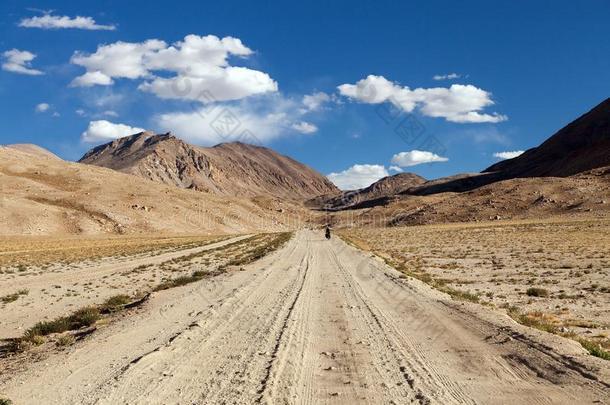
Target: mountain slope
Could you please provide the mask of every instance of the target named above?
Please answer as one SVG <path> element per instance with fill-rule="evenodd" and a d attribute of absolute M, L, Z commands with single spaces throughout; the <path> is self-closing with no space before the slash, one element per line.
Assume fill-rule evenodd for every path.
<path fill-rule="evenodd" d="M 69 162 L 58 159 L 40 159 L 31 154 L 9 147 L 0 147 L 0 235 L 29 235 L 97 234 L 101 233 L 130 234 L 157 232 L 175 234 L 228 233 L 282 230 L 294 225 L 295 218 L 300 218 L 302 210 L 299 206 L 286 204 L 270 199 L 259 201 L 207 194 L 160 184 L 105 168 Z"/>
<path fill-rule="evenodd" d="M 5 146 L 8 148 L 13 149 L 26 153 L 33 155 L 39 158 L 44 158 L 48 159 L 61 160 L 58 156 L 47 150 L 37 145 L 31 144 L 13 144 Z"/>
<path fill-rule="evenodd" d="M 539 146 L 529 150 L 518 157 L 500 162 L 488 168 L 483 172 L 501 172 L 503 178 L 551 176 L 563 177 L 572 175 L 589 170 L 610 165 L 610 98 L 609 98 L 559 131 Z"/>
<path fill-rule="evenodd" d="M 110 168 L 174 186 L 208 192 L 215 194 L 251 197 L 261 195 L 269 195 L 292 199 L 311 198 L 322 194 L 336 192 L 336 187 L 323 176 L 307 166 L 267 148 L 235 142 L 222 144 L 209 148 L 198 147 L 185 143 L 171 134 L 157 135 L 147 132 L 143 132 L 96 147 L 83 156 L 79 162 Z"/>

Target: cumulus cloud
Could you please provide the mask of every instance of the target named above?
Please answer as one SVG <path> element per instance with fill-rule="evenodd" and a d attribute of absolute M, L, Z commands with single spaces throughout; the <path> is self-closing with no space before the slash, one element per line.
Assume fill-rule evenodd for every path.
<path fill-rule="evenodd" d="M 50 106 L 48 103 L 40 103 L 36 105 L 35 110 L 37 112 L 45 112 L 49 110 Z"/>
<path fill-rule="evenodd" d="M 391 162 L 396 165 L 402 167 L 408 167 L 426 163 L 437 162 L 444 162 L 448 161 L 448 158 L 440 156 L 431 152 L 427 151 L 412 150 L 407 152 L 401 152 L 396 154 L 392 157 Z"/>
<path fill-rule="evenodd" d="M 237 141 L 256 144 L 267 142 L 280 136 L 290 128 L 291 124 L 287 113 L 281 109 L 277 108 L 266 111 L 259 110 L 249 105 L 224 106 L 220 105 L 206 105 L 193 111 L 165 113 L 154 117 L 154 121 L 157 127 L 164 131 L 172 131 L 186 141 L 200 145 L 213 145 L 224 142 Z"/>
<path fill-rule="evenodd" d="M 187 111 L 176 111 L 158 115 L 152 118 L 156 128 L 163 131 L 171 131 L 187 141 L 200 145 L 212 145 L 223 142 L 240 141 L 247 143 L 265 144 L 274 139 L 284 136 L 294 136 L 295 130 L 304 133 L 314 133 L 318 128 L 313 124 L 302 120 L 303 115 L 301 111 L 302 104 L 300 99 L 289 98 L 277 93 L 263 96 L 223 103 L 205 104 Z"/>
<path fill-rule="evenodd" d="M 112 78 L 99 71 L 88 72 L 71 80 L 70 87 L 90 87 L 96 85 L 112 85 L 114 82 Z"/>
<path fill-rule="evenodd" d="M 345 170 L 337 173 L 331 173 L 327 175 L 327 178 L 342 190 L 353 190 L 363 188 L 368 186 L 380 179 L 389 175 L 389 174 L 383 165 L 357 164 Z"/>
<path fill-rule="evenodd" d="M 115 30 L 117 26 L 111 25 L 103 25 L 97 24 L 95 20 L 91 17 L 77 16 L 72 18 L 67 16 L 61 16 L 46 14 L 45 15 L 22 19 L 19 24 L 20 27 L 30 28 L 53 29 L 72 29 L 95 30 Z"/>
<path fill-rule="evenodd" d="M 89 143 L 95 143 L 109 141 L 142 132 L 144 131 L 144 129 L 123 124 L 118 124 L 103 120 L 96 121 L 91 121 L 88 126 L 87 130 L 82 133 L 81 136 L 82 141 Z"/>
<path fill-rule="evenodd" d="M 77 52 L 71 57 L 71 63 L 85 67 L 88 73 L 91 78 L 104 76 L 110 78 L 119 78 L 136 79 L 150 75 L 145 58 L 157 51 L 166 48 L 167 44 L 163 41 L 154 39 L 138 43 L 129 43 L 120 41 L 112 44 L 98 46 L 97 51 L 92 54 L 85 54 Z M 89 84 L 91 80 L 85 80 L 84 83 Z M 78 84 L 73 81 L 74 86 Z M 93 84 L 101 84 L 103 83 L 90 83 Z"/>
<path fill-rule="evenodd" d="M 118 42 L 112 44 L 99 46 L 94 54 L 75 53 L 71 59 L 72 63 L 86 68 L 87 72 L 71 81 L 73 86 L 112 85 L 114 78 L 139 79 L 145 80 L 138 86 L 140 90 L 152 93 L 164 99 L 194 100 L 207 104 L 222 101 L 242 99 L 254 95 L 277 92 L 279 86 L 267 73 L 244 67 L 229 65 L 229 57 L 246 58 L 253 54 L 252 50 L 244 45 L 240 39 L 231 37 L 219 38 L 213 35 L 201 36 L 188 34 L 183 40 L 170 45 L 161 40 L 153 39 L 138 43 Z M 174 75 L 157 76 L 155 72 L 170 72 Z"/>
<path fill-rule="evenodd" d="M 397 172 L 395 173 L 400 173 L 404 171 L 401 167 L 392 165 L 392 166 L 389 167 L 389 170 L 392 171 Z"/>
<path fill-rule="evenodd" d="M 41 71 L 31 67 L 31 62 L 37 55 L 28 51 L 23 51 L 16 49 L 12 49 L 3 53 L 4 62 L 2 65 L 3 70 L 16 73 L 30 75 L 40 75 L 45 74 Z"/>
<path fill-rule="evenodd" d="M 511 159 L 519 156 L 525 152 L 523 150 L 519 150 L 517 151 L 511 151 L 497 152 L 492 155 L 495 157 L 501 159 Z"/>
<path fill-rule="evenodd" d="M 454 84 L 447 88 L 440 87 L 434 88 L 421 88 L 411 89 L 390 81 L 382 76 L 370 75 L 366 78 L 361 80 L 354 84 L 345 84 L 338 86 L 340 94 L 362 103 L 375 104 L 390 102 L 406 112 L 412 112 L 417 108 L 424 116 L 444 118 L 448 121 L 459 123 L 495 123 L 507 120 L 507 116 L 496 113 L 489 114 L 480 112 L 485 108 L 494 104 L 490 93 L 471 85 Z"/>
<path fill-rule="evenodd" d="M 318 128 L 316 125 L 303 121 L 299 121 L 301 122 L 294 123 L 291 127 L 295 130 L 301 133 L 305 134 L 309 134 L 317 132 Z"/>
<path fill-rule="evenodd" d="M 321 92 L 317 92 L 315 93 L 303 96 L 302 102 L 305 108 L 305 111 L 316 111 L 322 108 L 324 104 L 331 101 L 331 97 L 327 93 Z"/>
<path fill-rule="evenodd" d="M 451 74 L 437 75 L 433 76 L 433 80 L 439 81 L 446 80 L 452 80 L 460 78 L 462 76 L 456 73 L 449 73 Z"/>

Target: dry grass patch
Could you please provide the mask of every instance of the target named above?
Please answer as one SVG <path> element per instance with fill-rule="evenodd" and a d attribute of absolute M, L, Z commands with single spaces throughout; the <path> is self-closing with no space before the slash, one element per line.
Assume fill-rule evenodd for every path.
<path fill-rule="evenodd" d="M 28 266 L 41 266 L 57 262 L 72 263 L 87 260 L 93 260 L 113 256 L 125 256 L 175 248 L 184 248 L 195 247 L 223 240 L 230 236 L 218 236 L 204 235 L 202 236 L 171 236 L 149 237 L 132 236 L 92 237 L 68 237 L 62 238 L 40 237 L 0 237 L 0 269 L 14 268 L 19 272 L 27 271 Z"/>

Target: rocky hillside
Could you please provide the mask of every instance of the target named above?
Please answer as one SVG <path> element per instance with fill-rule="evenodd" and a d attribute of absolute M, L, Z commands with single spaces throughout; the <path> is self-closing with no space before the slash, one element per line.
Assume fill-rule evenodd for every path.
<path fill-rule="evenodd" d="M 332 213 L 332 222 L 337 226 L 375 226 L 379 227 L 405 225 L 437 224 L 463 222 L 480 222 L 500 220 L 535 219 L 548 218 L 558 216 L 567 217 L 610 218 L 610 167 L 592 170 L 568 177 L 550 177 L 518 178 L 494 182 L 466 192 L 442 192 L 424 195 L 405 195 L 387 199 L 384 204 L 378 204 L 371 208 L 353 211 L 343 211 Z"/>
<path fill-rule="evenodd" d="M 539 146 L 529 150 L 515 158 L 497 163 L 486 169 L 485 172 L 500 172 L 503 178 L 551 176 L 563 177 L 572 175 L 589 170 L 610 165 L 610 98 L 609 98 L 559 131 Z"/>
<path fill-rule="evenodd" d="M 96 147 L 83 156 L 80 162 L 109 168 L 155 181 L 183 188 L 223 195 L 249 197 L 268 195 L 291 199 L 308 199 L 322 194 L 338 192 L 336 187 L 323 176 L 307 166 L 267 148 L 237 142 L 221 144 L 210 148 L 197 147 L 186 143 L 170 134 L 158 135 L 147 132 L 143 132 Z"/>
<path fill-rule="evenodd" d="M 426 183 L 426 179 L 414 173 L 400 173 L 395 175 L 385 177 L 365 188 L 357 190 L 344 192 L 337 195 L 332 195 L 322 196 L 310 201 L 309 205 L 315 207 L 321 207 L 332 210 L 364 208 L 368 206 L 372 206 L 377 205 L 394 196 L 408 191 L 413 188 Z"/>

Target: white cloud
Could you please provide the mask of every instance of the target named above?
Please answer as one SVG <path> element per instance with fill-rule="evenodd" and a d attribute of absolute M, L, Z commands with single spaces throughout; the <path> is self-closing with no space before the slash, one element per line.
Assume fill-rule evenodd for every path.
<path fill-rule="evenodd" d="M 114 82 L 112 78 L 99 71 L 92 71 L 84 74 L 73 79 L 70 84 L 70 87 L 90 87 L 96 85 L 112 85 Z"/>
<path fill-rule="evenodd" d="M 389 170 L 392 171 L 399 173 L 403 172 L 404 171 L 401 167 L 392 165 L 392 166 L 389 167 Z"/>
<path fill-rule="evenodd" d="M 401 152 L 393 156 L 391 160 L 392 163 L 401 167 L 408 167 L 417 165 L 425 163 L 438 162 L 445 162 L 449 159 L 438 155 L 428 151 L 413 150 L 408 152 Z"/>
<path fill-rule="evenodd" d="M 49 111 L 50 105 L 47 103 L 38 103 L 40 104 L 36 105 L 35 110 L 37 112 L 46 112 L 48 109 Z"/>
<path fill-rule="evenodd" d="M 264 144 L 274 139 L 284 136 L 294 136 L 294 131 L 299 130 L 303 133 L 314 132 L 314 125 L 302 120 L 301 101 L 286 97 L 277 93 L 231 102 L 208 104 L 186 111 L 179 111 L 162 114 L 152 117 L 155 128 L 161 131 L 170 131 L 189 142 L 201 145 L 212 145 L 223 142 L 238 141 Z"/>
<path fill-rule="evenodd" d="M 52 113 L 52 117 L 59 117 L 61 116 L 59 112 L 56 111 Z"/>
<path fill-rule="evenodd" d="M 451 74 L 437 75 L 433 76 L 433 80 L 439 81 L 444 80 L 452 80 L 460 78 L 462 76 L 456 73 L 449 73 Z"/>
<path fill-rule="evenodd" d="M 167 48 L 167 44 L 163 41 L 153 39 L 145 41 L 141 43 L 129 43 L 120 41 L 112 44 L 98 46 L 97 51 L 89 55 L 77 52 L 71 57 L 71 63 L 85 67 L 91 78 L 104 76 L 110 78 L 123 78 L 134 79 L 149 76 L 149 72 L 146 66 L 145 57 L 159 50 Z M 85 84 L 89 84 L 92 79 L 88 80 L 83 79 Z"/>
<path fill-rule="evenodd" d="M 154 39 L 138 43 L 117 42 L 112 44 L 99 46 L 94 54 L 75 53 L 71 59 L 72 63 L 85 67 L 87 72 L 73 80 L 72 86 L 111 85 L 114 78 L 139 79 L 146 80 L 137 88 L 165 99 L 195 100 L 207 104 L 220 101 L 237 100 L 254 95 L 277 92 L 279 85 L 266 73 L 245 67 L 231 66 L 227 60 L 231 56 L 245 58 L 254 53 L 238 39 L 231 37 L 219 38 L 213 35 L 204 36 L 188 35 L 183 40 L 170 45 L 163 41 Z M 173 76 L 156 76 L 154 72 L 172 72 Z"/>
<path fill-rule="evenodd" d="M 312 94 L 303 96 L 302 102 L 305 107 L 305 111 L 316 111 L 320 109 L 324 104 L 331 101 L 331 96 L 323 92 L 317 92 Z"/>
<path fill-rule="evenodd" d="M 2 65 L 2 69 L 6 71 L 22 74 L 31 75 L 40 75 L 45 74 L 41 71 L 36 69 L 31 68 L 31 62 L 37 55 L 28 51 L 23 51 L 16 49 L 12 49 L 4 52 L 3 55 L 5 61 Z"/>
<path fill-rule="evenodd" d="M 519 156 L 524 153 L 523 149 L 518 151 L 513 151 L 497 152 L 492 155 L 495 157 L 501 159 L 511 159 Z"/>
<path fill-rule="evenodd" d="M 297 131 L 304 134 L 309 134 L 314 133 L 318 131 L 318 127 L 316 125 L 303 121 L 299 121 L 301 122 L 294 123 L 291 127 Z"/>
<path fill-rule="evenodd" d="M 342 190 L 353 190 L 363 188 L 368 186 L 380 179 L 389 175 L 389 174 L 383 165 L 357 164 L 345 170 L 337 173 L 331 173 L 327 175 L 327 178 Z"/>
<path fill-rule="evenodd" d="M 113 117 L 118 117 L 118 113 L 115 111 L 111 110 L 107 110 L 102 112 L 102 115 Z"/>
<path fill-rule="evenodd" d="M 242 67 L 234 67 L 230 66 L 225 68 L 217 67 L 211 68 L 209 74 L 203 77 L 181 75 L 170 78 L 157 77 L 150 81 L 142 83 L 138 88 L 143 91 L 150 92 L 163 99 L 171 99 L 194 100 L 206 103 L 218 101 L 237 100 L 254 95 L 278 91 L 277 83 L 270 78 L 266 73 Z"/>
<path fill-rule="evenodd" d="M 87 130 L 82 133 L 81 136 L 82 141 L 89 143 L 95 143 L 113 140 L 119 138 L 142 132 L 144 131 L 144 129 L 123 124 L 117 124 L 104 120 L 99 120 L 97 121 L 91 121 L 88 126 Z"/>
<path fill-rule="evenodd" d="M 95 30 L 115 30 L 117 26 L 111 25 L 98 25 L 92 17 L 77 16 L 72 18 L 67 16 L 59 16 L 48 14 L 45 15 L 22 19 L 19 24 L 20 27 L 30 28 L 53 29 L 66 29 L 70 28 L 74 29 Z"/>
<path fill-rule="evenodd" d="M 82 116 L 86 115 L 86 112 L 82 109 L 79 109 L 75 110 L 75 112 L 77 115 Z"/>
<path fill-rule="evenodd" d="M 412 90 L 408 87 L 401 87 L 398 83 L 391 82 L 382 76 L 370 75 L 354 84 L 345 84 L 338 86 L 340 94 L 360 102 L 371 104 L 377 104 L 389 101 L 406 112 L 413 112 L 417 107 L 422 114 L 431 117 L 439 117 L 451 122 L 462 123 L 495 123 L 507 120 L 506 116 L 495 113 L 491 114 L 481 113 L 483 109 L 494 104 L 490 93 L 471 85 L 454 84 L 447 88 L 440 87 L 436 88 L 417 88 Z"/>
<path fill-rule="evenodd" d="M 213 145 L 224 142 L 237 141 L 248 143 L 264 143 L 280 136 L 289 128 L 291 124 L 286 113 L 280 110 L 264 112 L 258 111 L 250 106 L 241 105 L 228 107 L 226 106 L 210 105 L 204 106 L 194 111 L 166 113 L 154 117 L 154 123 L 163 131 L 170 131 L 189 142 L 201 145 Z"/>

